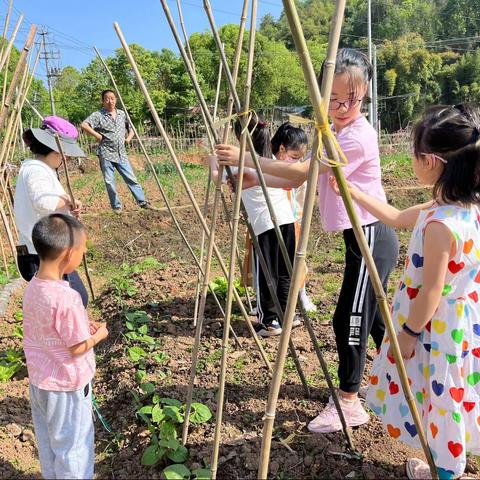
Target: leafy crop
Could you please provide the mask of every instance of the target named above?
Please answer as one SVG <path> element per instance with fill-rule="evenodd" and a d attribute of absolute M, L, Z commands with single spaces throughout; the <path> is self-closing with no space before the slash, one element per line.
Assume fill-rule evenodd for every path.
<path fill-rule="evenodd" d="M 23 367 L 24 363 L 23 350 L 9 349 L 0 354 L 0 381 L 5 382 L 9 380 Z"/>

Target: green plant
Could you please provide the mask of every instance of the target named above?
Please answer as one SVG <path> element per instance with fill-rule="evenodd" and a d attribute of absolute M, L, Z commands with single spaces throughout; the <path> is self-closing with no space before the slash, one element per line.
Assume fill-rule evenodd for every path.
<path fill-rule="evenodd" d="M 151 384 L 146 384 L 141 387 L 147 394 L 147 398 L 152 393 L 151 403 L 143 406 L 136 411 L 136 415 L 144 421 L 151 434 L 151 443 L 143 453 L 141 461 L 143 465 L 155 465 L 165 459 L 176 463 L 167 467 L 163 471 L 165 478 L 190 478 L 192 473 L 183 463 L 188 459 L 188 450 L 178 439 L 177 428 L 185 421 L 185 405 L 175 399 L 169 398 L 163 398 L 154 392 L 155 387 Z M 200 403 L 192 403 L 192 408 L 189 419 L 192 424 L 197 425 L 207 422 L 211 419 L 212 415 L 208 407 Z M 194 478 L 209 478 L 209 471 L 193 471 Z"/>
<path fill-rule="evenodd" d="M 119 272 L 112 277 L 110 283 L 119 302 L 122 302 L 123 296 L 132 297 L 136 294 L 138 290 L 132 277 L 134 275 L 139 274 L 145 271 L 150 270 L 160 269 L 165 267 L 165 265 L 159 262 L 153 257 L 147 257 L 143 260 L 135 264 L 131 265 L 125 262 L 121 264 Z"/>
<path fill-rule="evenodd" d="M 23 350 L 9 349 L 0 354 L 0 381 L 5 382 L 11 379 L 22 367 L 24 364 Z"/>
<path fill-rule="evenodd" d="M 209 285 L 210 289 L 221 299 L 226 299 L 228 287 L 228 280 L 224 277 L 217 277 L 211 281 Z M 245 287 L 242 286 L 240 280 L 236 279 L 234 282 L 234 286 L 240 296 L 245 295 Z"/>

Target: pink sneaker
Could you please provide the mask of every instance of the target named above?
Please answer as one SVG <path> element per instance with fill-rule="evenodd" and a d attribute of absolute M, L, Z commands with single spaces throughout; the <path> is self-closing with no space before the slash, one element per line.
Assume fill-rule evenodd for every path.
<path fill-rule="evenodd" d="M 331 433 L 342 430 L 342 426 L 334 403 L 332 397 L 330 397 L 328 405 L 322 410 L 318 416 L 309 423 L 307 427 L 309 431 L 316 433 Z M 358 397 L 354 400 L 348 400 L 342 399 L 339 395 L 339 401 L 348 427 L 354 427 L 359 426 L 368 422 L 370 418 L 368 413 L 364 409 Z"/>

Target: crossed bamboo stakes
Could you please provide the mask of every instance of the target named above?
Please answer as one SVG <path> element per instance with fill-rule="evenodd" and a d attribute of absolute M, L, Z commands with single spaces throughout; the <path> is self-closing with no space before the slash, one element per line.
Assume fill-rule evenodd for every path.
<path fill-rule="evenodd" d="M 342 171 L 339 167 L 339 153 L 329 130 L 326 115 L 322 106 L 322 97 L 319 90 L 294 2 L 285 0 L 284 6 L 308 86 L 320 137 L 315 143 L 323 140 L 328 157 L 333 159 L 332 171 L 336 178 L 361 250 L 366 262 L 371 280 L 377 295 L 380 310 L 384 318 L 389 336 L 396 339 L 389 313 L 386 297 L 347 189 Z M 307 193 L 300 239 L 296 254 L 288 303 L 283 318 L 283 327 L 266 411 L 258 477 L 266 479 L 275 411 L 286 356 L 289 344 L 293 318 L 295 313 L 299 290 L 305 271 L 305 257 L 315 196 L 316 182 L 319 170 L 319 159 L 314 157 L 311 162 L 307 185 Z M 232 259 L 228 278 L 227 303 L 222 344 L 222 357 L 220 383 L 217 406 L 217 419 L 212 462 L 212 477 L 216 477 L 221 421 L 230 318 L 232 297 L 237 295 L 233 287 L 234 263 Z M 204 5 L 220 55 L 224 71 L 234 102 L 237 115 L 247 111 L 249 94 L 248 62 L 244 105 L 241 105 L 235 87 L 235 81 L 230 72 L 215 25 L 209 2 L 205 0 Z M 394 356 L 399 369 L 403 388 L 434 478 L 436 474 L 432 458 L 410 389 L 397 343 L 393 340 Z M 218 137 L 194 73 L 191 63 L 178 36 L 165 1 L 161 0 L 166 15 L 196 92 L 207 126 L 216 141 Z M 321 88 L 326 98 L 330 89 L 337 46 L 345 5 L 345 1 L 338 1 L 329 43 L 329 53 L 326 66 L 329 79 Z M 243 128 L 240 141 L 241 151 L 237 192 L 240 192 L 245 146 L 247 140 L 276 230 L 278 230 L 262 176 L 249 133 L 245 128 L 249 121 L 245 115 L 239 115 Z M 160 121 L 151 101 L 118 25 L 115 28 L 150 108 L 156 124 L 163 137 L 174 163 L 178 162 Z M 210 232 L 188 186 L 183 182 L 209 241 L 212 251 L 216 250 L 214 242 L 215 218 L 212 213 L 212 225 Z M 236 239 L 241 202 L 240 193 L 236 194 L 233 217 L 232 253 Z M 326 367 L 315 337 L 311 335 L 322 369 Z M 253 47 L 254 37 L 254 22 L 251 27 L 249 47 Z M 344 431 L 351 447 L 351 439 L 343 421 Z M 255 18 L 256 2 L 252 3 L 252 18 Z M 313 333 L 307 317 L 306 325 L 309 333 Z M 334 385 L 330 382 L 329 386 L 335 399 Z M 282 253 L 287 253 L 279 237 Z M 342 413 L 337 400 L 336 405 L 342 419 Z M 253 48 L 249 48 L 249 58 L 253 56 Z M 178 168 L 181 179 L 184 174 Z M 214 203 L 213 214 L 217 203 L 218 199 Z M 199 317 L 197 329 L 201 322 Z M 246 217 L 247 228 L 249 223 Z M 209 258 L 207 253 L 207 266 Z"/>

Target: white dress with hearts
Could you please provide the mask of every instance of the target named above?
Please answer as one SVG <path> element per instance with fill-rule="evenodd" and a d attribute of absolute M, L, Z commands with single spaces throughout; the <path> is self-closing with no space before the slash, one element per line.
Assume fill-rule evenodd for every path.
<path fill-rule="evenodd" d="M 449 262 L 441 301 L 432 319 L 426 327 L 417 343 L 414 356 L 405 363 L 411 387 L 437 468 L 443 469 L 445 477 L 462 475 L 466 464 L 466 454 L 480 455 L 480 222 L 480 216 L 476 207 L 464 208 L 457 206 L 435 206 L 420 213 L 410 241 L 403 275 L 394 298 L 392 314 L 397 333 L 408 317 L 412 302 L 422 287 L 423 271 L 423 247 L 424 231 L 427 224 L 433 221 L 443 223 L 451 232 L 456 244 L 456 256 Z M 403 393 L 393 358 L 387 356 L 390 341 L 385 337 L 381 350 L 372 367 L 367 398 L 368 405 L 382 420 L 389 435 L 420 449 L 419 438 Z"/>

